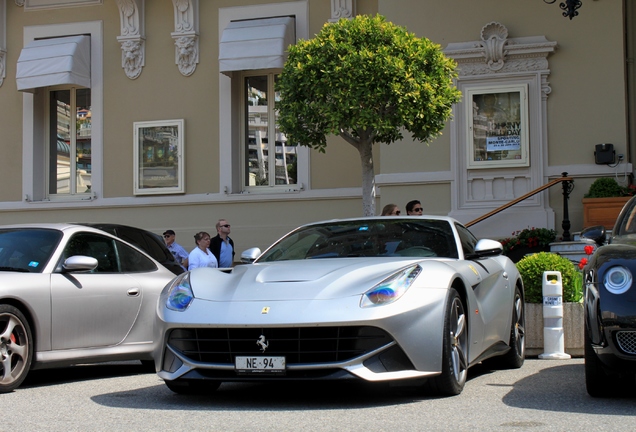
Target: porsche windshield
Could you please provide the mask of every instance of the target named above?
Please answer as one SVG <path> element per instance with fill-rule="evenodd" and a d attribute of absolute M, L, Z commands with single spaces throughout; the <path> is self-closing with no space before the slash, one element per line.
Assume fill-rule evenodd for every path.
<path fill-rule="evenodd" d="M 36 273 L 40 273 L 46 265 L 59 242 L 62 237 L 62 233 L 56 230 L 42 229 L 4 229 L 0 231 L 0 271 L 12 271 Z"/>
<path fill-rule="evenodd" d="M 459 258 L 457 247 L 451 225 L 446 220 L 384 218 L 353 221 L 330 222 L 303 227 L 289 234 L 276 243 L 259 258 L 257 262 L 265 262 L 325 258 L 362 257 L 438 257 Z"/>

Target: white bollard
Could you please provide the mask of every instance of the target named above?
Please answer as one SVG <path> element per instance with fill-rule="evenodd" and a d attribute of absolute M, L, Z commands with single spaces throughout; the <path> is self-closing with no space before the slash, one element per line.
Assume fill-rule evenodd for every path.
<path fill-rule="evenodd" d="M 543 274 L 543 282 L 542 286 L 543 296 L 544 339 L 544 353 L 539 355 L 539 359 L 571 359 L 570 355 L 564 352 L 563 308 L 562 301 L 563 290 L 561 273 L 556 271 L 545 271 Z"/>

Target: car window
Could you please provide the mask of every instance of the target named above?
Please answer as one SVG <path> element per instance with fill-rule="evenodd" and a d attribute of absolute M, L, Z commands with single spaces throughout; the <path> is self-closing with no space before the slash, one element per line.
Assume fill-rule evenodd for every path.
<path fill-rule="evenodd" d="M 62 237 L 62 233 L 58 230 L 42 229 L 4 229 L 0 231 L 0 270 L 5 271 L 18 271 L 36 273 L 40 273 L 47 264 L 60 241 Z"/>
<path fill-rule="evenodd" d="M 62 257 L 62 262 L 71 256 L 80 255 L 92 257 L 98 260 L 98 267 L 91 272 L 93 273 L 115 273 L 120 272 L 120 268 L 117 255 L 117 251 L 115 247 L 115 240 L 101 235 L 90 233 L 77 233 L 70 238 L 64 250 Z"/>
<path fill-rule="evenodd" d="M 163 262 L 174 257 L 172 255 L 167 249 L 162 239 L 158 236 L 154 237 L 153 233 L 145 233 L 139 230 L 131 229 L 127 227 L 117 227 L 117 236 L 122 239 L 146 251 L 151 257 L 160 262 Z"/>
<path fill-rule="evenodd" d="M 286 236 L 266 251 L 257 261 L 261 262 L 306 259 L 355 257 L 441 257 L 458 258 L 458 253 L 452 229 L 448 221 L 429 219 L 408 219 L 390 218 L 331 222 L 302 227 Z"/>
<path fill-rule="evenodd" d="M 126 273 L 132 273 L 149 272 L 157 270 L 157 268 L 154 262 L 138 251 L 123 243 L 117 241 L 117 246 L 119 255 L 121 270 Z"/>
<path fill-rule="evenodd" d="M 460 239 L 462 249 L 465 256 L 469 256 L 474 255 L 477 242 L 477 240 L 471 232 L 462 225 L 456 224 L 456 228 Z"/>

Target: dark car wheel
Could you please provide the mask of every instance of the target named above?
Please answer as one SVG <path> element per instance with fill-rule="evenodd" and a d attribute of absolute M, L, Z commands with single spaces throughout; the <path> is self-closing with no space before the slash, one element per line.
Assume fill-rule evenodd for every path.
<path fill-rule="evenodd" d="M 524 364 L 525 358 L 525 316 L 524 303 L 521 294 L 520 288 L 516 286 L 512 312 L 512 320 L 509 343 L 510 350 L 501 356 L 492 358 L 487 361 L 488 366 L 500 369 L 514 369 L 519 368 Z"/>
<path fill-rule="evenodd" d="M 613 376 L 607 373 L 602 363 L 598 357 L 592 346 L 587 327 L 585 325 L 584 336 L 584 346 L 585 374 L 586 388 L 589 395 L 593 397 L 608 397 L 616 395 L 618 388 L 617 376 Z"/>
<path fill-rule="evenodd" d="M 29 324 L 22 313 L 16 308 L 10 305 L 0 305 L 0 393 L 5 393 L 10 392 L 17 388 L 23 381 L 26 377 L 31 365 L 33 352 L 31 332 Z"/>
<path fill-rule="evenodd" d="M 187 381 L 181 380 L 177 380 L 173 381 L 165 381 L 166 386 L 172 391 L 178 394 L 189 395 L 203 395 L 212 393 L 218 389 L 221 383 L 220 381 L 198 380 Z"/>
<path fill-rule="evenodd" d="M 440 394 L 447 395 L 456 395 L 461 393 L 467 378 L 467 370 L 468 366 L 467 355 L 467 338 L 468 330 L 464 306 L 459 295 L 455 289 L 449 290 L 449 298 L 444 323 L 442 362 L 442 374 L 427 381 L 427 384 L 430 389 Z"/>

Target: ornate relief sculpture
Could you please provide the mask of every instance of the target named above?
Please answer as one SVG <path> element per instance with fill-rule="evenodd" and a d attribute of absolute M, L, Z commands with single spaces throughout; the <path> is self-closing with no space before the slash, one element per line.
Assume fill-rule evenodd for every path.
<path fill-rule="evenodd" d="M 355 17 L 355 0 L 331 0 L 331 19 L 329 19 L 329 22 L 335 22 L 342 18 L 346 18 L 349 19 Z"/>
<path fill-rule="evenodd" d="M 119 8 L 120 15 L 121 35 L 117 37 L 121 45 L 122 55 L 122 67 L 129 78 L 134 79 L 140 75 L 145 62 L 144 15 L 143 17 L 144 5 L 144 0 L 116 0 Z"/>
<path fill-rule="evenodd" d="M 504 65 L 504 59 L 508 52 L 504 48 L 507 43 L 508 32 L 505 26 L 495 22 L 491 22 L 482 28 L 481 34 L 482 44 L 486 61 L 490 69 L 494 71 L 502 69 Z"/>
<path fill-rule="evenodd" d="M 24 6 L 25 0 L 15 0 L 15 2 L 16 6 L 20 7 Z"/>
<path fill-rule="evenodd" d="M 0 49 L 0 86 L 2 86 L 5 76 L 6 67 L 5 69 L 6 59 L 6 51 Z"/>
<path fill-rule="evenodd" d="M 173 0 L 174 10 L 175 30 L 171 35 L 175 42 L 175 61 L 182 75 L 189 76 L 194 73 L 196 66 L 199 61 L 198 19 L 198 0 Z"/>

